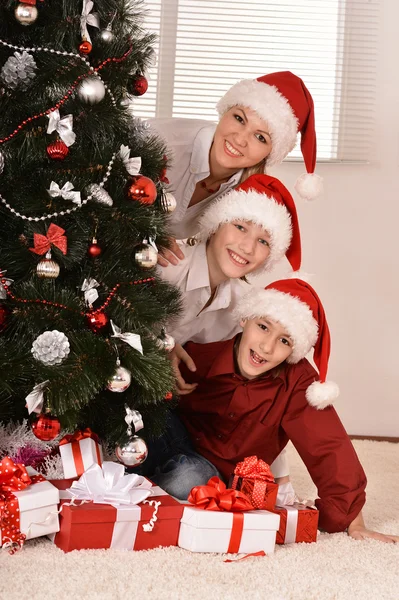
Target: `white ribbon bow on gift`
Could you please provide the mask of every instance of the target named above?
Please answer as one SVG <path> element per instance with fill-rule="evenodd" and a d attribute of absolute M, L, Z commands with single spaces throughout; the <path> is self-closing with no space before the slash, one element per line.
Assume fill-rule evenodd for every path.
<path fill-rule="evenodd" d="M 0 298 L 1 300 L 5 300 L 7 297 L 6 289 L 5 288 L 3 284 L 3 283 L 0 282 Z M 6 281 L 4 281 L 5 285 L 10 286 L 13 282 L 14 280 L 6 278 L 2 278 Z M 2 272 L 5 273 L 5 272 L 6 271 Z"/>
<path fill-rule="evenodd" d="M 95 279 L 91 278 L 86 278 L 83 283 L 81 289 L 84 293 L 85 300 L 87 304 L 91 305 L 98 299 L 99 295 L 95 288 L 99 286 L 99 283 Z"/>
<path fill-rule="evenodd" d="M 59 110 L 57 109 L 48 114 L 49 122 L 47 130 L 47 133 L 50 134 L 55 131 L 56 131 L 64 142 L 68 147 L 72 145 L 75 141 L 76 135 L 73 131 L 73 116 L 74 115 L 70 114 L 62 118 L 60 116 Z"/>
<path fill-rule="evenodd" d="M 99 29 L 100 27 L 100 21 L 98 13 L 94 13 L 90 14 L 93 8 L 94 4 L 93 0 L 83 0 L 83 7 L 80 21 L 81 33 L 82 38 L 90 43 L 91 43 L 91 39 L 88 31 L 87 26 L 88 25 L 95 27 Z"/>
<path fill-rule="evenodd" d="M 67 181 L 61 189 L 56 182 L 52 181 L 50 185 L 50 189 L 46 191 L 48 191 L 49 195 L 53 198 L 61 196 L 64 200 L 70 200 L 76 204 L 80 206 L 81 204 L 81 193 L 78 191 L 72 191 L 74 186 L 71 182 Z"/>
<path fill-rule="evenodd" d="M 43 407 L 44 399 L 44 390 L 46 386 L 49 382 L 48 380 L 36 385 L 33 389 L 31 393 L 25 398 L 26 402 L 26 407 L 28 410 L 29 415 L 33 412 L 37 413 L 41 413 Z"/>
<path fill-rule="evenodd" d="M 123 145 L 121 145 L 119 155 L 124 164 L 126 169 L 129 174 L 133 176 L 138 174 L 141 168 L 142 161 L 140 157 L 136 157 L 130 158 L 130 147 Z"/>
<path fill-rule="evenodd" d="M 129 332 L 122 332 L 120 328 L 111 320 L 110 323 L 114 334 L 110 337 L 115 337 L 120 339 L 125 342 L 138 351 L 143 355 L 143 350 L 141 342 L 141 338 L 140 335 Z"/>
<path fill-rule="evenodd" d="M 83 474 L 78 481 L 74 481 L 68 492 L 73 499 L 80 500 L 91 500 L 95 503 L 122 504 L 137 504 L 141 502 L 151 495 L 151 482 L 143 477 L 134 474 L 124 475 L 125 469 L 123 465 L 109 461 L 105 461 L 101 467 L 97 464 L 91 465 Z"/>

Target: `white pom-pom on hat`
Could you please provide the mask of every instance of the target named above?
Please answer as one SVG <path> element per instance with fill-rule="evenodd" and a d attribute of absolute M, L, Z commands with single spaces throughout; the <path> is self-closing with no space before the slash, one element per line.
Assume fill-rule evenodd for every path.
<path fill-rule="evenodd" d="M 321 381 L 315 381 L 306 389 L 306 397 L 310 405 L 314 407 L 319 410 L 321 410 L 332 404 L 339 395 L 339 387 L 335 382 L 331 381 L 319 382 Z"/>
<path fill-rule="evenodd" d="M 323 193 L 323 179 L 318 175 L 314 173 L 304 173 L 297 179 L 295 184 L 295 188 L 300 197 L 306 200 L 311 201 L 316 199 L 320 197 Z"/>

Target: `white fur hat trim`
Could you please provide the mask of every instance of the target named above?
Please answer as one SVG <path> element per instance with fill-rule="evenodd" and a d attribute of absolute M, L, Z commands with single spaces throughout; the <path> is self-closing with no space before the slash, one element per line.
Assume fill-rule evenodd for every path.
<path fill-rule="evenodd" d="M 278 322 L 285 328 L 293 341 L 293 352 L 286 361 L 293 364 L 298 362 L 305 357 L 317 341 L 318 335 L 318 323 L 314 318 L 310 307 L 295 296 L 272 289 L 260 289 L 252 291 L 244 296 L 240 301 L 235 311 L 235 317 L 237 321 L 241 319 L 248 319 L 266 317 Z"/>
<path fill-rule="evenodd" d="M 211 204 L 199 219 L 199 231 L 198 238 L 205 242 L 221 225 L 238 220 L 252 222 L 260 226 L 270 234 L 270 254 L 265 265 L 265 270 L 271 270 L 277 262 L 281 260 L 290 246 L 292 235 L 291 217 L 286 207 L 276 201 L 273 197 L 269 197 L 262 193 L 258 193 L 254 190 L 233 190 Z"/>
<path fill-rule="evenodd" d="M 239 105 L 253 109 L 267 123 L 272 142 L 272 150 L 266 161 L 268 167 L 280 164 L 287 155 L 295 147 L 298 129 L 298 121 L 288 101 L 275 86 L 271 86 L 255 79 L 241 80 L 230 88 L 217 104 L 217 109 L 220 116 L 234 106 Z"/>
<path fill-rule="evenodd" d="M 331 381 L 319 382 L 321 381 L 315 381 L 306 389 L 306 397 L 309 404 L 319 410 L 321 410 L 332 404 L 339 395 L 339 387 L 335 382 Z"/>

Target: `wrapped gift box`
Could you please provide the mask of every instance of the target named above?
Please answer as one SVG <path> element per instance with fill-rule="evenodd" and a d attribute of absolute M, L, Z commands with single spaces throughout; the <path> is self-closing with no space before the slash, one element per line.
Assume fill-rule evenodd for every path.
<path fill-rule="evenodd" d="M 254 500 L 258 494 L 256 487 L 257 482 L 251 479 L 243 478 L 234 476 L 230 482 L 231 487 L 244 493 L 250 500 L 255 508 L 260 508 L 263 510 L 271 511 L 275 508 L 278 491 L 278 484 L 268 482 L 264 484 L 265 488 L 264 493 L 262 490 L 262 500 Z"/>
<path fill-rule="evenodd" d="M 274 478 L 269 466 L 266 462 L 254 455 L 246 458 L 242 462 L 238 463 L 230 480 L 229 485 L 232 489 L 240 491 L 248 497 L 253 507 L 257 509 L 272 511 L 276 503 L 278 491 L 278 484 L 274 483 Z"/>
<path fill-rule="evenodd" d="M 280 516 L 280 526 L 276 538 L 276 544 L 285 544 L 297 542 L 302 542 L 311 543 L 317 541 L 319 511 L 315 508 L 296 503 L 292 506 L 276 507 L 273 512 Z"/>
<path fill-rule="evenodd" d="M 26 535 L 26 539 L 30 539 L 57 532 L 59 531 L 58 505 L 59 501 L 59 490 L 48 481 L 44 480 L 32 484 L 20 491 L 12 492 L 17 500 L 19 508 L 19 528 L 22 533 Z M 27 467 L 27 471 L 30 477 L 39 475 L 32 467 Z M 0 528 L 0 547 L 2 544 L 2 534 Z"/>
<path fill-rule="evenodd" d="M 108 504 L 98 504 L 91 502 L 86 502 L 76 506 L 71 505 L 69 500 L 61 500 L 60 527 L 59 532 L 51 538 L 57 546 L 66 552 L 83 549 L 102 549 L 111 548 L 125 550 L 147 550 L 162 546 L 177 546 L 180 521 L 184 506 L 161 489 L 155 485 L 151 490 L 151 494 L 146 501 L 137 505 L 123 505 L 115 506 Z M 155 500 L 161 503 L 158 509 L 157 518 L 152 531 L 145 531 L 143 526 L 151 520 L 154 512 L 154 506 L 146 502 Z M 62 481 L 58 486 L 63 487 Z"/>
<path fill-rule="evenodd" d="M 65 478 L 73 478 L 81 475 L 93 464 L 99 464 L 101 467 L 103 460 L 102 449 L 97 436 L 88 428 L 81 431 L 77 431 L 71 435 L 67 435 L 59 442 L 59 447 L 63 468 Z"/>
<path fill-rule="evenodd" d="M 183 512 L 178 543 L 180 547 L 194 552 L 247 553 L 257 552 L 261 550 L 269 554 L 274 552 L 277 531 L 280 524 L 280 516 L 264 510 L 256 510 L 248 512 L 220 512 L 200 509 L 186 505 Z"/>

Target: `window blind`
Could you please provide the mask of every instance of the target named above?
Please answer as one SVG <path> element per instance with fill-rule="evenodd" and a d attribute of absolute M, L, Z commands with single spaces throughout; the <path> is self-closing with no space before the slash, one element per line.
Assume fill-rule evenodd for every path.
<path fill-rule="evenodd" d="M 273 71 L 290 70 L 303 79 L 314 99 L 318 145 L 318 160 L 336 161 L 367 161 L 370 157 L 370 146 L 374 131 L 378 29 L 380 0 L 257 0 L 147 0 L 145 26 L 159 36 L 157 65 L 151 70 L 149 92 L 134 102 L 134 113 L 138 116 L 181 117 L 217 120 L 215 103 L 239 79 L 256 77 Z M 292 159 L 301 155 L 297 147 L 291 154 Z"/>

